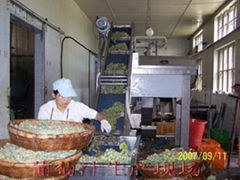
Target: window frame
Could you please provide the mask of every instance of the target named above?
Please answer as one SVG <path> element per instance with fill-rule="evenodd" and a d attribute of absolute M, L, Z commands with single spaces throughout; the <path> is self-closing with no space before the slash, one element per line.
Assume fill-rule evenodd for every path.
<path fill-rule="evenodd" d="M 236 0 L 232 2 L 227 6 L 219 13 L 215 16 L 215 31 L 214 29 L 215 38 L 214 36 L 215 41 L 219 40 L 226 36 L 228 34 L 235 30 L 237 27 L 237 2 Z M 231 17 L 231 13 L 233 13 L 231 19 L 228 19 Z"/>
<path fill-rule="evenodd" d="M 196 60 L 197 64 L 196 62 L 197 72 L 196 82 L 194 90 L 198 91 L 202 91 L 203 87 L 203 62 L 202 58 L 200 58 Z"/>
<path fill-rule="evenodd" d="M 225 94 L 233 94 L 233 91 L 232 86 L 233 86 L 235 82 L 236 60 L 236 46 L 235 42 L 231 42 L 226 45 L 216 49 L 216 54 L 217 56 L 215 61 L 214 62 L 214 78 L 213 91 L 214 93 Z M 231 62 L 231 66 L 230 68 L 230 64 Z M 232 49 L 232 51 L 229 50 Z"/>
<path fill-rule="evenodd" d="M 193 38 L 193 47 L 194 53 L 197 53 L 203 50 L 203 30 L 201 29 Z M 196 52 L 195 50 L 196 46 L 197 47 L 198 47 Z"/>

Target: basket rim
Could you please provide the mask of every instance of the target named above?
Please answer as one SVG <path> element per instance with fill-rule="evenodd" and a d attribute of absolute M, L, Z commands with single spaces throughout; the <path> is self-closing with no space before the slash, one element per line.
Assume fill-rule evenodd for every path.
<path fill-rule="evenodd" d="M 69 175 L 62 175 L 60 176 L 56 176 L 44 177 L 44 180 L 60 180 L 61 178 L 61 180 Z M 10 178 L 5 179 L 8 180 L 21 180 L 18 178 L 8 177 Z M 22 178 L 20 179 L 23 180 L 33 180 L 33 178 Z"/>
<path fill-rule="evenodd" d="M 52 120 L 34 119 L 20 119 L 16 120 L 10 121 L 9 122 L 7 127 L 10 133 L 12 133 L 20 135 L 27 135 L 29 139 L 30 138 L 37 138 L 41 139 L 56 138 L 65 138 L 69 136 L 73 137 L 71 138 L 82 136 L 86 136 L 90 135 L 94 133 L 94 128 L 87 124 L 79 122 L 73 121 L 56 120 Z M 80 125 L 87 129 L 86 131 L 73 133 L 63 134 L 55 134 L 57 135 L 49 134 L 38 134 L 34 133 L 24 130 L 14 127 L 11 125 L 20 123 L 27 120 L 32 121 L 41 121 L 58 122 L 63 123 L 76 125 Z"/>
<path fill-rule="evenodd" d="M 82 151 L 80 150 L 75 150 L 77 151 L 73 154 L 64 158 L 60 159 L 53 160 L 49 161 L 41 161 L 37 162 L 40 163 L 40 164 L 44 162 L 48 164 L 46 165 L 53 165 L 57 163 L 58 164 L 60 160 L 61 162 L 70 161 L 68 162 L 75 160 L 82 155 Z M 0 158 L 0 164 L 5 166 L 8 165 L 12 165 L 19 167 L 32 167 L 32 166 L 36 165 L 36 162 L 25 162 L 11 161 L 1 160 Z M 6 144 L 7 143 L 11 143 L 11 140 L 9 139 L 1 139 L 0 142 L 0 148 Z M 6 141 L 7 142 L 2 142 L 2 141 Z"/>

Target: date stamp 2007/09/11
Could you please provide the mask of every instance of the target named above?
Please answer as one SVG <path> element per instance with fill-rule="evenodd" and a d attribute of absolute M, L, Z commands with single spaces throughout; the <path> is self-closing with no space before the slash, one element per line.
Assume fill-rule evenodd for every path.
<path fill-rule="evenodd" d="M 226 152 L 195 152 L 181 151 L 183 152 L 178 152 L 178 160 L 183 161 L 200 160 L 212 161 L 215 160 L 226 160 L 227 157 Z"/>

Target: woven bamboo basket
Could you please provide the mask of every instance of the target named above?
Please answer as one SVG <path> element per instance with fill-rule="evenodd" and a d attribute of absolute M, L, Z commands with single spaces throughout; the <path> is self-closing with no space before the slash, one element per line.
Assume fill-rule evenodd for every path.
<path fill-rule="evenodd" d="M 68 174 L 72 169 L 77 161 L 80 157 L 82 153 L 80 149 L 74 154 L 72 155 L 62 159 L 55 160 L 49 161 L 44 164 L 40 163 L 36 164 L 36 162 L 32 163 L 25 163 L 21 162 L 11 161 L 0 160 L 0 174 L 6 176 L 13 178 L 30 179 L 37 179 L 58 180 L 62 180 L 67 179 Z M 4 146 L 7 142 L 11 142 L 12 143 L 10 139 L 3 139 L 5 140 L 0 140 L 0 147 Z"/>
<path fill-rule="evenodd" d="M 54 177 L 40 178 L 34 178 L 34 179 L 35 179 L 40 180 L 68 180 L 68 175 L 61 175 L 63 176 Z M 33 179 L 33 178 L 22 178 L 18 179 L 20 178 L 12 178 L 8 177 L 6 178 L 2 178 L 0 177 L 1 180 L 33 180 Z"/>
<path fill-rule="evenodd" d="M 83 126 L 86 130 L 86 131 L 78 133 L 65 134 L 53 135 L 45 135 L 36 134 L 19 129 L 14 127 L 13 125 L 15 124 L 19 124 L 27 119 L 23 119 L 19 120 L 9 121 L 8 128 L 10 138 L 12 143 L 25 148 L 34 150 L 55 151 L 62 150 L 81 149 L 87 146 L 93 136 L 94 130 L 90 125 L 82 123 L 70 121 L 56 121 L 58 122 L 67 124 L 71 124 L 75 126 Z M 39 120 L 33 119 L 28 119 L 26 120 L 33 121 L 37 121 Z M 45 121 L 49 121 L 51 120 L 47 120 Z"/>

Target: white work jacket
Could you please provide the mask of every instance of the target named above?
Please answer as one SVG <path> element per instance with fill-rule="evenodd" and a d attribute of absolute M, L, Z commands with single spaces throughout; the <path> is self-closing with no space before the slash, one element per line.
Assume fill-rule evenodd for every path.
<path fill-rule="evenodd" d="M 71 100 L 71 101 L 67 107 L 64 112 L 62 112 L 57 108 L 55 100 L 52 100 L 46 103 L 41 106 L 38 115 L 38 119 L 58 120 L 69 120 L 73 121 L 82 122 L 83 118 L 93 119 L 96 118 L 97 112 L 96 110 L 92 109 L 86 105 L 80 102 L 75 102 L 77 101 Z"/>

